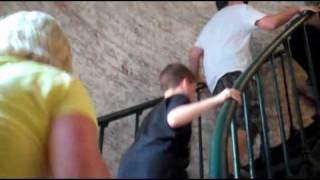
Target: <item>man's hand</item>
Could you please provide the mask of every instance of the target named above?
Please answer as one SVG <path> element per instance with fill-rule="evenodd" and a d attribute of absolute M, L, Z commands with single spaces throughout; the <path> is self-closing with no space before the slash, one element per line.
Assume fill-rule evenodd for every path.
<path fill-rule="evenodd" d="M 298 6 L 299 12 L 307 11 L 311 11 L 316 13 L 320 12 L 320 6 L 300 6 L 299 8 Z"/>
<path fill-rule="evenodd" d="M 255 25 L 260 28 L 264 30 L 274 30 L 278 28 L 286 23 L 298 13 L 301 12 L 305 11 L 309 11 L 316 12 L 314 13 L 320 12 L 320 10 L 319 6 L 300 6 L 298 7 L 293 7 L 289 8 L 285 11 L 272 15 L 268 15 L 257 21 L 256 21 Z"/>
<path fill-rule="evenodd" d="M 229 98 L 231 98 L 238 102 L 240 104 L 242 104 L 241 99 L 241 92 L 237 90 L 232 88 L 230 89 L 231 88 L 227 88 L 223 90 L 220 94 L 221 96 L 224 100 L 224 101 L 228 99 Z"/>

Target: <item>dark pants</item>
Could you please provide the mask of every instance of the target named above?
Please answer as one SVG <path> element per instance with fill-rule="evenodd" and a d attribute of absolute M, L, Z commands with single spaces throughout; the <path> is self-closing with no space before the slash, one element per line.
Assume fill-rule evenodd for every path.
<path fill-rule="evenodd" d="M 150 150 L 146 152 L 136 151 L 129 151 L 133 149 L 129 149 L 123 156 L 120 162 L 117 178 L 124 179 L 156 179 L 188 179 L 188 175 L 186 171 L 186 166 L 184 161 L 180 161 L 176 158 L 174 158 L 168 154 L 165 155 L 160 153 L 153 152 Z"/>
<path fill-rule="evenodd" d="M 247 96 L 250 104 L 249 110 L 251 125 L 251 133 L 252 131 L 254 137 L 258 134 L 260 125 L 259 127 L 258 121 L 259 119 L 259 108 L 258 104 L 256 100 L 256 94 L 255 92 L 253 80 L 249 82 L 249 84 L 245 90 Z M 236 72 L 231 72 L 226 74 L 218 80 L 218 82 L 213 92 L 213 95 L 216 95 L 223 91 L 226 88 L 232 88 L 232 87 L 237 79 L 241 74 L 241 72 L 239 71 L 234 71 Z M 244 115 L 243 111 L 242 106 L 238 105 L 237 107 L 236 114 L 236 123 L 237 127 L 243 130 L 245 130 L 244 119 Z M 221 106 L 219 109 L 218 107 L 218 114 L 220 111 Z"/>

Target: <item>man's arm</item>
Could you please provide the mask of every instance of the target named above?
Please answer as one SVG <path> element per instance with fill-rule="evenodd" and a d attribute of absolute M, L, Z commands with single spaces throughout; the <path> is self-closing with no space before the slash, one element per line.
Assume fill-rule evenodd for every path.
<path fill-rule="evenodd" d="M 274 30 L 288 22 L 291 18 L 293 18 L 297 13 L 309 10 L 309 11 L 318 12 L 319 12 L 319 7 L 317 6 L 302 6 L 298 7 L 294 7 L 288 8 L 288 10 L 284 12 L 279 13 L 274 15 L 268 15 L 257 21 L 256 21 L 255 25 L 260 28 L 264 30 Z"/>
<path fill-rule="evenodd" d="M 316 27 L 318 29 L 320 29 L 320 14 L 316 14 L 310 18 L 306 23 L 309 25 Z"/>
<path fill-rule="evenodd" d="M 107 167 L 100 154 L 98 147 L 98 137 L 97 128 L 93 122 L 86 117 L 78 114 L 73 114 L 59 117 L 53 120 L 52 127 L 49 138 L 49 160 L 51 172 L 53 178 L 111 178 L 111 175 Z"/>
<path fill-rule="evenodd" d="M 190 51 L 189 59 L 190 63 L 190 68 L 191 70 L 194 74 L 197 80 L 199 80 L 199 77 L 200 61 L 203 56 L 203 49 L 202 49 L 198 47 L 193 47 Z"/>
<path fill-rule="evenodd" d="M 241 99 L 240 92 L 234 89 L 228 89 L 228 88 L 223 91 L 217 95 L 213 97 L 197 102 L 189 104 L 179 106 L 175 108 L 168 113 L 167 118 L 168 123 L 171 128 L 177 128 L 185 125 L 191 122 L 192 120 L 201 115 L 201 113 L 205 112 L 213 107 L 215 107 L 221 105 L 226 99 L 231 98 L 235 99 L 237 102 L 241 103 Z"/>

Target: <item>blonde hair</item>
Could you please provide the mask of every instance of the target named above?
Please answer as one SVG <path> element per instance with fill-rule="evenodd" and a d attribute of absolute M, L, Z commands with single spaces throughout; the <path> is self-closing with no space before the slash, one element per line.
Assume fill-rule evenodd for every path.
<path fill-rule="evenodd" d="M 38 11 L 19 11 L 0 20 L 0 55 L 13 56 L 42 63 L 48 64 L 67 71 L 71 71 L 72 67 L 71 62 L 71 58 L 72 58 L 70 45 L 64 33 L 53 17 L 45 13 Z"/>

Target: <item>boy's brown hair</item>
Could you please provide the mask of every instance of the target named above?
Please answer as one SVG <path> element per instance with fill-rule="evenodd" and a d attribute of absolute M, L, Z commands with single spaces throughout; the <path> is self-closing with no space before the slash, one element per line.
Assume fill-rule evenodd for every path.
<path fill-rule="evenodd" d="M 196 82 L 196 79 L 193 73 L 184 65 L 180 63 L 173 63 L 175 64 L 170 64 L 165 67 L 160 74 L 160 86 L 162 91 L 165 91 L 169 89 L 170 88 L 176 88 L 185 77 L 188 81 L 188 82 L 192 83 Z"/>

